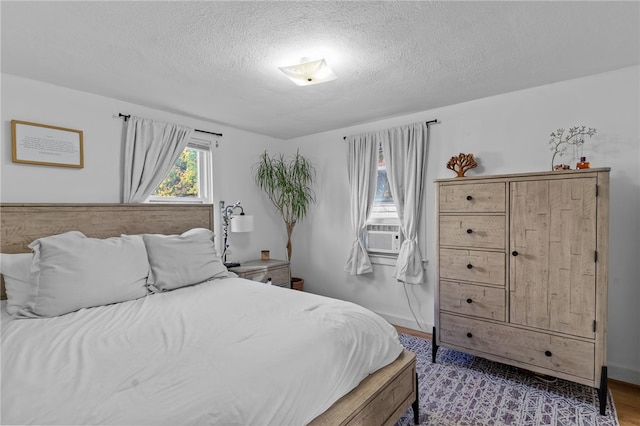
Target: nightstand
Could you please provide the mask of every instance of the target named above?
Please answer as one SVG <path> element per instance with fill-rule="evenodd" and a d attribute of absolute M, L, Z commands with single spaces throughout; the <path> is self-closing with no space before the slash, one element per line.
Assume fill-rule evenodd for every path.
<path fill-rule="evenodd" d="M 269 260 L 255 260 L 243 262 L 240 266 L 229 268 L 228 270 L 235 273 L 240 277 L 259 282 L 268 283 L 282 287 L 291 288 L 291 282 L 289 262 L 280 260 L 271 259 Z"/>

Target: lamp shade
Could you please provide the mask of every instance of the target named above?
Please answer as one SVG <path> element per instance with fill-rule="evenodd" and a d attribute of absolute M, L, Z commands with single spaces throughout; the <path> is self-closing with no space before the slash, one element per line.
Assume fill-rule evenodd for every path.
<path fill-rule="evenodd" d="M 231 232 L 235 233 L 244 232 L 249 232 L 253 231 L 254 227 L 254 219 L 252 215 L 232 215 L 230 218 L 230 228 Z"/>

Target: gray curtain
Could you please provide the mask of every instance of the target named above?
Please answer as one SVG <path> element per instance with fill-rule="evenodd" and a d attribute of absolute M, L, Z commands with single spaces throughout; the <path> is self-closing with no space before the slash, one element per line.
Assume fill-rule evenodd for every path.
<path fill-rule="evenodd" d="M 193 128 L 158 122 L 130 115 L 127 124 L 124 159 L 123 203 L 139 203 L 144 201 L 164 179 L 185 148 L 193 133 Z"/>
<path fill-rule="evenodd" d="M 350 187 L 350 215 L 353 234 L 353 241 L 344 270 L 348 273 L 354 275 L 367 273 L 373 270 L 369 256 L 363 242 L 364 233 L 366 229 L 366 222 L 371 210 L 375 193 L 377 166 L 377 160 L 378 142 L 375 134 L 368 133 L 359 135 L 347 137 L 348 152 L 347 161 L 348 178 Z"/>
<path fill-rule="evenodd" d="M 401 246 L 393 276 L 400 281 L 415 284 L 422 283 L 424 279 L 424 273 L 422 265 L 422 256 L 418 243 L 417 232 L 424 189 L 424 181 L 426 173 L 426 161 L 428 142 L 428 126 L 423 122 L 386 130 L 379 133 L 383 149 L 390 188 L 400 221 L 401 230 L 405 238 Z"/>

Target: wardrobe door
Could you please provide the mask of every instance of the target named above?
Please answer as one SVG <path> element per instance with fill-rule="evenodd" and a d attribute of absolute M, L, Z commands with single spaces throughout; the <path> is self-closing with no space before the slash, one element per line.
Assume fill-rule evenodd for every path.
<path fill-rule="evenodd" d="M 509 254 L 510 260 L 510 322 L 540 329 L 560 332 L 590 338 L 594 337 L 593 323 L 596 318 L 596 185 L 596 179 L 591 177 L 522 181 L 510 182 L 510 201 L 511 205 Z"/>

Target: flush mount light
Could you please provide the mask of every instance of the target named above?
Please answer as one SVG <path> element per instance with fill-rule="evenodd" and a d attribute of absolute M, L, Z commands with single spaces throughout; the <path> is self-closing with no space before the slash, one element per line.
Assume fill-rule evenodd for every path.
<path fill-rule="evenodd" d="M 304 86 L 316 84 L 334 80 L 338 77 L 333 72 L 324 59 L 314 60 L 312 61 L 307 58 L 302 58 L 299 64 L 279 68 L 285 75 L 297 85 Z"/>

